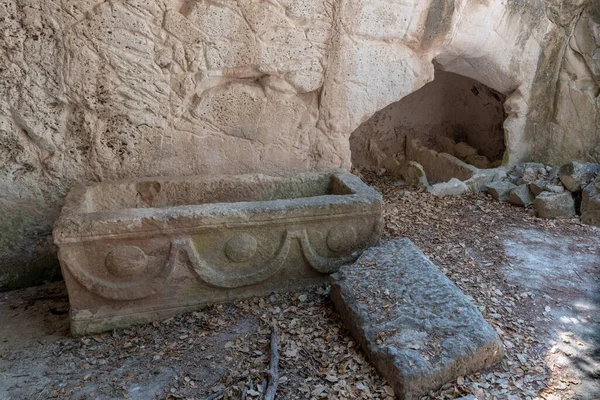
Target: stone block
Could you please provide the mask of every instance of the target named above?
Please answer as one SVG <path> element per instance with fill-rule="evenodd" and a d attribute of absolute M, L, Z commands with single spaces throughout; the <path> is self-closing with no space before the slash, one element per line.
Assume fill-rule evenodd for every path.
<path fill-rule="evenodd" d="M 407 238 L 388 242 L 378 247 L 367 250 L 354 265 L 341 267 L 339 272 L 331 276 L 331 298 L 346 325 L 369 359 L 393 388 L 398 399 L 418 399 L 448 382 L 491 366 L 503 357 L 503 347 L 495 331 L 484 319 L 479 311 L 455 285 Z"/>
<path fill-rule="evenodd" d="M 571 217 L 576 216 L 575 203 L 571 193 L 567 192 L 559 193 L 543 192 L 537 196 L 534 202 L 534 206 L 536 211 L 536 216 L 541 218 L 552 219 L 559 217 Z"/>
<path fill-rule="evenodd" d="M 508 201 L 508 200 L 512 191 L 517 186 L 510 182 L 500 181 L 498 182 L 492 182 L 487 185 L 487 192 L 495 199 L 501 201 Z"/>
<path fill-rule="evenodd" d="M 520 206 L 527 207 L 534 202 L 534 197 L 529 188 L 527 184 L 523 184 L 518 186 L 517 186 L 511 190 L 508 201 L 512 204 Z"/>
<path fill-rule="evenodd" d="M 327 275 L 356 260 L 362 251 L 378 241 L 382 227 L 381 196 L 358 178 L 341 169 L 323 173 L 306 173 L 288 179 L 259 175 L 135 179 L 75 187 L 69 193 L 54 232 L 55 243 L 59 246 L 59 256 L 70 299 L 72 332 L 76 335 L 114 329 L 164 318 L 212 303 L 268 294 L 273 291 L 295 290 L 326 282 Z"/>
<path fill-rule="evenodd" d="M 459 158 L 464 159 L 470 156 L 473 156 L 478 154 L 478 153 L 477 149 L 468 144 L 464 142 L 461 142 L 456 144 L 454 148 L 454 155 Z"/>

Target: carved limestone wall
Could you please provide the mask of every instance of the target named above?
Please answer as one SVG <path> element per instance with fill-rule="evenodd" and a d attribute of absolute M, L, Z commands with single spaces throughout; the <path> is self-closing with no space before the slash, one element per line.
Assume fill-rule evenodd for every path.
<path fill-rule="evenodd" d="M 57 263 L 50 233 L 68 187 L 75 183 L 139 176 L 261 172 L 280 174 L 350 165 L 349 134 L 378 110 L 412 93 L 433 79 L 433 59 L 445 70 L 471 77 L 509 96 L 505 108 L 509 115 L 505 127 L 510 163 L 535 155 L 544 158 L 547 150 L 532 148 L 547 106 L 532 111 L 538 100 L 556 92 L 555 80 L 543 79 L 545 74 L 558 77 L 566 45 L 583 6 L 571 0 L 494 1 L 488 0 L 405 0 L 399 1 L 319 0 L 0 0 L 0 257 L 0 288 L 28 285 L 55 273 Z M 586 46 L 576 48 L 595 59 Z M 570 130 L 554 130 L 568 137 Z"/>
<path fill-rule="evenodd" d="M 405 159 L 407 147 L 406 138 L 417 139 L 425 146 L 436 151 L 454 153 L 448 146 L 448 138 L 453 143 L 465 142 L 477 149 L 480 155 L 485 157 L 490 161 L 502 160 L 505 148 L 503 124 L 505 117 L 503 110 L 504 96 L 472 79 L 444 71 L 436 70 L 434 80 L 415 92 L 379 111 L 352 133 L 350 140 L 353 166 L 375 169 L 387 166 L 386 160 L 390 158 L 400 161 Z"/>

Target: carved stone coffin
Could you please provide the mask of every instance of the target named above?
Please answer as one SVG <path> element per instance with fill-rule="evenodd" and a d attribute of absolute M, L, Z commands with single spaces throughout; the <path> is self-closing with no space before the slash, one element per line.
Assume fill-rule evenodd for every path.
<path fill-rule="evenodd" d="M 147 178 L 73 187 L 68 194 L 60 217 L 53 231 L 71 304 L 71 328 L 74 335 L 92 333 L 168 317 L 180 312 L 197 309 L 209 303 L 223 302 L 272 292 L 304 288 L 326 282 L 327 275 L 356 260 L 363 250 L 377 243 L 382 229 L 381 196 L 356 177 L 343 170 L 335 170 L 322 173 L 308 173 L 289 178 L 279 178 L 256 174 L 252 175 L 208 177 Z"/>

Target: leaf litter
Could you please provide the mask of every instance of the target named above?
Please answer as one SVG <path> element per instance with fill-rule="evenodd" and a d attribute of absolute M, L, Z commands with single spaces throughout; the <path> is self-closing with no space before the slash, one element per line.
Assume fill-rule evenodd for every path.
<path fill-rule="evenodd" d="M 324 287 L 301 293 L 278 294 L 218 305 L 151 324 L 79 339 L 71 338 L 64 333 L 56 339 L 42 343 L 30 343 L 24 340 L 23 345 L 0 350 L 0 372 L 16 374 L 39 359 L 55 367 L 44 369 L 44 381 L 34 374 L 6 381 L 11 385 L 6 392 L 19 399 L 25 385 L 40 398 L 136 398 L 135 388 L 153 381 L 157 382 L 154 399 L 262 399 L 267 389 L 269 373 L 271 326 L 279 328 L 279 383 L 276 399 L 395 399 L 394 391 L 370 364 L 341 322 L 328 297 L 328 288 Z M 508 283 L 500 270 L 504 265 L 510 267 L 511 258 L 506 255 L 499 236 L 505 227 L 532 228 L 581 235 L 594 234 L 576 220 L 545 221 L 534 218 L 531 211 L 493 201 L 483 194 L 473 194 L 457 197 L 435 198 L 421 189 L 407 188 L 385 178 L 368 175 L 363 177 L 384 195 L 385 239 L 408 237 L 460 288 L 467 294 L 498 333 L 506 348 L 506 358 L 493 369 L 456 379 L 423 399 L 477 398 L 482 399 L 535 399 L 572 398 L 573 389 L 581 381 L 567 369 L 551 363 L 553 347 L 545 333 L 552 320 L 548 313 L 551 301 Z M 20 292 L 14 292 L 3 300 L 18 297 Z M 19 305 L 14 308 L 27 314 L 27 310 Z M 565 336 L 564 341 L 578 339 Z"/>

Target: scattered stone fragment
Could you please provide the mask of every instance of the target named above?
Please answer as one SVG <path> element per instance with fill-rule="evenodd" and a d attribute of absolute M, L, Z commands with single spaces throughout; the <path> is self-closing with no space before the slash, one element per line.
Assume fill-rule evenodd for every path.
<path fill-rule="evenodd" d="M 456 144 L 454 148 L 454 155 L 459 158 L 463 158 L 463 159 L 469 156 L 475 155 L 479 154 L 478 153 L 477 149 L 468 144 L 464 142 L 461 142 Z"/>
<path fill-rule="evenodd" d="M 595 181 L 587 186 L 583 191 L 581 210 L 581 218 L 584 223 L 600 227 L 600 175 Z"/>
<path fill-rule="evenodd" d="M 375 366 L 392 387 L 398 399 L 416 399 L 460 377 L 493 365 L 502 358 L 503 348 L 496 331 L 485 321 L 479 311 L 455 285 L 408 239 L 392 241 L 366 251 L 355 264 L 343 268 L 331 278 L 331 298 L 347 327 Z"/>
<path fill-rule="evenodd" d="M 430 186 L 428 190 L 431 194 L 438 197 L 458 195 L 461 195 L 469 192 L 469 187 L 463 182 L 456 178 L 453 178 L 449 181 L 444 183 L 440 183 Z"/>
<path fill-rule="evenodd" d="M 495 199 L 501 201 L 508 201 L 510 196 L 511 192 L 517 186 L 510 182 L 500 181 L 495 181 L 497 182 L 492 182 L 487 185 L 487 192 Z"/>
<path fill-rule="evenodd" d="M 590 163 L 583 163 L 574 161 L 566 164 L 561 167 L 559 171 L 559 176 L 562 183 L 569 191 L 574 192 L 580 191 L 593 181 L 600 172 L 600 164 Z"/>
<path fill-rule="evenodd" d="M 532 204 L 534 200 L 534 197 L 529 188 L 527 184 L 524 184 L 517 186 L 511 190 L 508 201 L 512 204 L 520 206 L 526 207 Z"/>
<path fill-rule="evenodd" d="M 543 192 L 535 198 L 534 204 L 537 216 L 542 218 L 551 219 L 559 217 L 571 217 L 576 215 L 575 207 L 575 203 L 571 193 L 567 192 L 559 193 Z"/>

